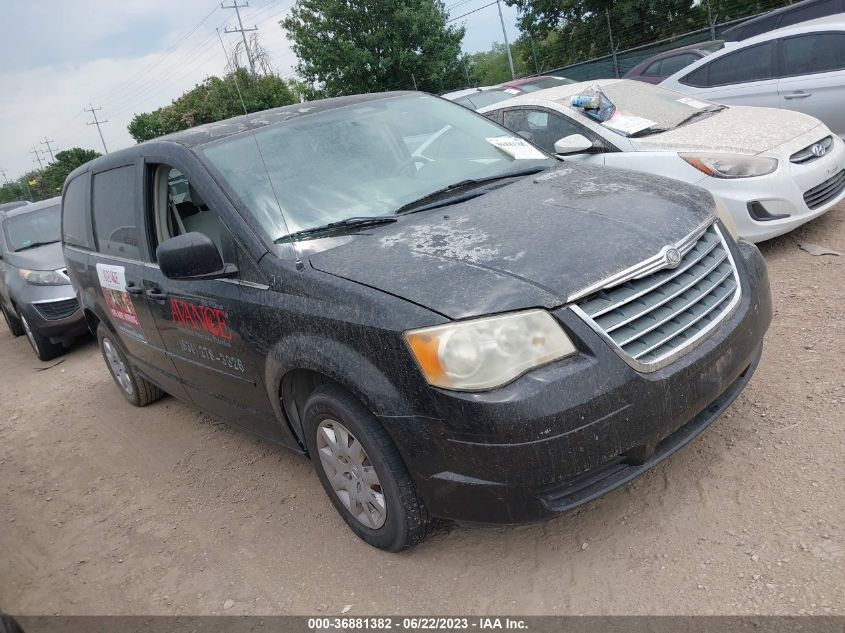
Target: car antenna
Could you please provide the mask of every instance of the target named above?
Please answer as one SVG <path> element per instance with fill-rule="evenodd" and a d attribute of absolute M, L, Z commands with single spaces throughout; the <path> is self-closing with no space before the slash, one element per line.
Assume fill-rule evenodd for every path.
<path fill-rule="evenodd" d="M 216 31 L 225 55 L 228 67 L 233 69 L 232 74 L 233 79 L 236 90 L 247 120 L 249 131 L 256 145 L 257 150 L 269 184 L 281 216 L 286 231 L 290 236 L 290 230 L 283 210 L 279 200 L 256 135 L 252 124 L 252 120 L 247 108 L 238 82 L 237 73 L 237 68 L 232 64 L 218 27 Z M 295 256 L 295 265 L 297 270 L 300 271 L 304 269 L 304 264 L 296 246 L 296 240 L 291 237 L 290 244 Z"/>

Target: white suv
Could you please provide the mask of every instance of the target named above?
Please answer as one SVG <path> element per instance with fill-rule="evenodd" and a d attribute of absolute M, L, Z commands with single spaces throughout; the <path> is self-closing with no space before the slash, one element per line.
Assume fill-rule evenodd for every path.
<path fill-rule="evenodd" d="M 663 81 L 661 86 L 724 104 L 774 107 L 802 112 L 820 119 L 838 136 L 845 138 L 845 16 L 841 13 L 769 32 L 743 41 L 712 54 L 685 68 Z"/>

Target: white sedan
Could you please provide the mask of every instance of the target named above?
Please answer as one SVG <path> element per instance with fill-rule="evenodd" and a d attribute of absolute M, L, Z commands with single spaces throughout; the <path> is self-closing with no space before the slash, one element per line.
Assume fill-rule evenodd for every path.
<path fill-rule="evenodd" d="M 706 188 L 723 201 L 733 217 L 740 236 L 756 243 L 781 235 L 821 215 L 845 198 L 845 143 L 818 120 L 802 113 L 768 108 L 720 105 L 640 82 L 612 79 L 572 84 L 532 93 L 481 109 L 480 112 L 553 154 L 576 160 L 628 168 L 674 178 Z M 617 108 L 613 118 L 601 123 L 570 104 L 570 98 L 596 85 Z"/>
<path fill-rule="evenodd" d="M 686 67 L 664 80 L 660 85 L 692 96 L 730 105 L 742 105 L 772 107 L 805 113 L 820 119 L 836 134 L 845 139 L 845 49 L 845 14 L 839 14 L 805 22 L 772 31 L 735 43 Z"/>

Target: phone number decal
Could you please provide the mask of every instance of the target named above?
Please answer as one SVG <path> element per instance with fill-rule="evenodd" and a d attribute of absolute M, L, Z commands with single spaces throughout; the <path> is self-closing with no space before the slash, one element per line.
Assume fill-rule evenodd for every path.
<path fill-rule="evenodd" d="M 204 360 L 208 360 L 219 364 L 227 368 L 241 372 L 245 372 L 245 368 L 242 360 L 224 353 L 217 352 L 203 345 L 199 345 L 184 339 L 180 339 L 179 343 L 182 351 L 193 355 Z"/>

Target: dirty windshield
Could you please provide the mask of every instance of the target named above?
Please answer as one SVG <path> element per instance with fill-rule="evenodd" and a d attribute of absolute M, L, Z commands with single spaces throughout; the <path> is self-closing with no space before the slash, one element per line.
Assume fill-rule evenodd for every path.
<path fill-rule="evenodd" d="M 6 239 L 9 249 L 14 252 L 46 244 L 60 241 L 61 235 L 60 204 L 42 209 L 14 216 L 7 220 L 5 226 Z"/>
<path fill-rule="evenodd" d="M 554 160 L 481 116 L 448 101 L 425 95 L 412 95 L 383 99 L 303 116 L 256 132 L 222 140 L 202 150 L 246 209 L 254 215 L 271 238 L 277 241 L 288 235 L 354 217 L 391 215 L 405 205 L 458 182 L 494 177 L 531 168 L 552 167 Z"/>
<path fill-rule="evenodd" d="M 634 81 L 622 81 L 601 86 L 601 90 L 614 105 L 619 115 L 632 115 L 652 122 L 651 126 L 636 135 L 641 136 L 671 130 L 683 124 L 708 116 L 726 107 L 697 97 L 692 97 L 676 92 Z"/>

